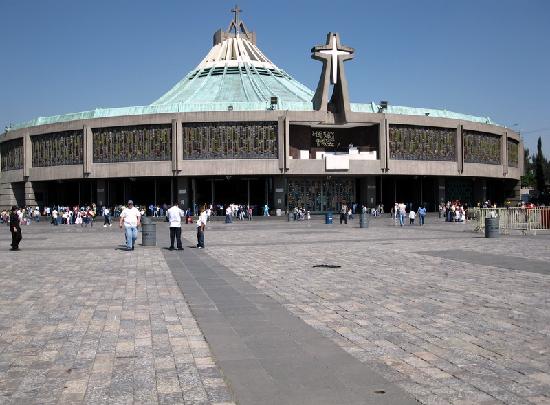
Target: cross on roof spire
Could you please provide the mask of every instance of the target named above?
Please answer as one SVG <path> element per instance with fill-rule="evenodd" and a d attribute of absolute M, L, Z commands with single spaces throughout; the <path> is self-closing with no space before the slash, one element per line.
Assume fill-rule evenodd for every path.
<path fill-rule="evenodd" d="M 230 11 L 235 14 L 234 15 L 233 26 L 234 24 L 236 31 L 237 29 L 238 26 L 239 28 L 240 22 L 239 13 L 243 11 L 240 9 L 239 9 L 238 5 L 234 5 L 236 6 Z"/>
<path fill-rule="evenodd" d="M 240 19 L 239 13 L 243 11 L 242 9 L 239 9 L 238 5 L 235 5 L 235 6 L 231 11 L 234 15 L 233 21 L 231 22 L 229 27 L 228 32 L 232 30 L 233 29 L 236 36 L 238 34 L 241 28 L 242 23 Z"/>

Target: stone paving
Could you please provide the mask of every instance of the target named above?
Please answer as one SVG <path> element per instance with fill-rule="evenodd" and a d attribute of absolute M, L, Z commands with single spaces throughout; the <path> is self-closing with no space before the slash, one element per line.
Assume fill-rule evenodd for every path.
<path fill-rule="evenodd" d="M 0 242 L 3 250 L 0 256 L 0 404 L 108 404 L 234 404 L 232 396 L 202 334 L 158 249 L 137 247 L 133 253 L 114 249 L 123 241 L 123 235 L 114 228 L 51 227 L 48 223 L 23 227 L 23 240 L 20 252 L 8 252 L 8 227 L 1 226 Z"/>
<path fill-rule="evenodd" d="M 431 217 L 425 227 L 394 227 L 386 217 L 372 221 L 369 229 L 359 229 L 356 220 L 347 225 L 325 225 L 319 221 L 292 223 L 277 221 L 227 224 L 210 223 L 206 232 L 206 249 L 199 253 L 212 257 L 366 364 L 425 404 L 550 404 L 550 236 L 544 235 L 485 239 L 472 232 L 470 225 L 442 223 Z M 23 228 L 22 252 L 8 252 L 9 231 L 0 227 L 0 361 L 0 403 L 173 403 L 198 404 L 235 402 L 220 370 L 159 249 L 138 247 L 133 253 L 116 250 L 124 238 L 115 228 L 52 227 L 43 223 Z M 166 242 L 166 223 L 156 226 L 161 244 Z M 186 225 L 183 236 L 194 243 L 194 226 Z M 480 259 L 484 254 L 494 258 L 498 265 L 489 265 Z M 341 266 L 334 269 L 315 265 Z"/>
<path fill-rule="evenodd" d="M 319 222 L 281 223 L 263 227 L 237 223 L 232 225 L 213 224 L 206 234 L 207 253 L 274 299 L 354 356 L 367 363 L 390 381 L 395 382 L 424 404 L 550 404 L 550 238 L 546 235 L 485 239 L 471 231 L 470 225 L 443 223 L 431 217 L 427 226 L 393 227 L 389 219 L 372 220 L 370 229 L 359 229 L 356 221 L 347 225 L 325 225 Z M 475 264 L 480 254 L 498 255 L 502 267 Z M 530 272 L 530 264 L 547 269 L 540 274 Z M 342 266 L 337 268 L 313 267 L 324 264 Z M 444 258 L 445 252 L 454 253 L 454 260 Z M 516 269 L 519 261 L 524 268 Z"/>

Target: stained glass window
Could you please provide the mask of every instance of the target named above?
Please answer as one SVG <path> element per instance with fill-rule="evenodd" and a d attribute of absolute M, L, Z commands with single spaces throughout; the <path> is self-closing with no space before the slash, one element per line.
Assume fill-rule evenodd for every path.
<path fill-rule="evenodd" d="M 171 125 L 141 125 L 136 126 L 97 128 L 92 129 L 93 135 L 93 161 L 97 163 L 131 162 L 132 161 L 164 161 L 171 160 L 172 142 L 172 130 Z"/>
<path fill-rule="evenodd" d="M 397 160 L 416 160 L 439 161 L 452 161 L 456 160 L 456 130 L 452 128 L 424 127 L 417 126 L 395 125 L 390 125 L 389 132 L 390 158 Z"/>
<path fill-rule="evenodd" d="M 40 167 L 81 164 L 83 163 L 83 133 L 80 129 L 75 131 L 67 131 L 31 136 L 32 148 L 32 167 Z"/>
<path fill-rule="evenodd" d="M 20 138 L 0 143 L 1 163 L 1 171 L 17 170 L 23 168 L 23 140 L 24 139 Z"/>
<path fill-rule="evenodd" d="M 501 164 L 501 137 L 496 135 L 472 131 L 463 131 L 464 149 L 464 162 L 469 163 L 475 163 L 492 164 L 497 165 Z"/>
<path fill-rule="evenodd" d="M 519 143 L 511 139 L 507 139 L 507 147 L 508 165 L 512 167 L 518 167 L 519 155 Z"/>
<path fill-rule="evenodd" d="M 183 124 L 183 159 L 276 159 L 278 155 L 277 143 L 278 127 L 277 122 L 259 122 L 255 123 L 201 123 Z"/>

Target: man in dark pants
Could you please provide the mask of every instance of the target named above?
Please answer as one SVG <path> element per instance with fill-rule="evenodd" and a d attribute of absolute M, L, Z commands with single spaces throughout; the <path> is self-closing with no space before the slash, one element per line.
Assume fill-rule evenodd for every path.
<path fill-rule="evenodd" d="M 172 207 L 167 210 L 167 218 L 169 223 L 170 235 L 170 245 L 169 250 L 174 250 L 174 238 L 177 242 L 177 249 L 182 250 L 184 249 L 182 245 L 181 236 L 181 218 L 185 216 L 185 213 L 181 210 L 176 202 L 174 202 Z"/>
<path fill-rule="evenodd" d="M 10 230 L 12 234 L 12 241 L 11 246 L 13 247 L 9 250 L 15 251 L 19 250 L 19 244 L 22 238 L 22 235 L 20 225 L 20 220 L 19 216 L 17 212 L 17 206 L 12 206 L 9 219 L 10 223 Z"/>

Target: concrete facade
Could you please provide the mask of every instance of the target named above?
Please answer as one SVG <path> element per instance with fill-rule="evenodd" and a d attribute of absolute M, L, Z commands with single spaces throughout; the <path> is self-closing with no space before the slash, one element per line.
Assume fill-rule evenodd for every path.
<path fill-rule="evenodd" d="M 376 160 L 350 160 L 348 170 L 327 170 L 324 161 L 319 159 L 291 159 L 290 152 L 290 124 L 313 125 L 321 124 L 340 128 L 333 113 L 325 111 L 303 112 L 270 110 L 251 112 L 203 112 L 114 117 L 82 120 L 38 126 L 11 131 L 1 137 L 1 142 L 23 137 L 24 153 L 24 167 L 20 170 L 8 170 L 1 173 L 0 206 L 4 208 L 14 204 L 36 204 L 33 188 L 35 182 L 54 181 L 74 179 L 91 179 L 172 177 L 177 181 L 178 199 L 188 200 L 185 205 L 193 203 L 191 199 L 183 195 L 182 190 L 190 190 L 189 179 L 210 176 L 269 176 L 277 183 L 273 189 L 285 189 L 285 179 L 294 176 L 350 176 L 359 178 L 370 191 L 362 191 L 368 202 L 371 195 L 377 196 L 373 185 L 374 177 L 411 176 L 429 176 L 505 180 L 518 183 L 523 170 L 523 163 L 521 158 L 517 167 L 510 167 L 507 163 L 507 138 L 519 142 L 519 156 L 523 157 L 523 147 L 519 134 L 505 127 L 443 118 L 377 113 L 347 113 L 347 125 L 379 125 L 379 146 Z M 182 148 L 182 124 L 197 122 L 250 122 L 269 121 L 278 122 L 278 159 L 183 160 Z M 123 162 L 119 163 L 93 163 L 92 128 L 141 125 L 146 124 L 172 124 L 172 161 Z M 389 125 L 401 124 L 426 127 L 452 128 L 457 130 L 457 160 L 453 161 L 394 160 L 389 157 Z M 36 135 L 69 130 L 84 130 L 84 155 L 83 164 L 77 165 L 42 167 L 32 167 L 32 155 L 31 138 Z M 463 159 L 461 133 L 465 130 L 479 131 L 502 137 L 501 165 L 465 163 Z M 272 199 L 280 209 L 285 209 L 284 198 L 272 194 Z M 483 197 L 483 184 L 476 188 L 475 197 Z M 16 195 L 23 184 L 23 198 Z M 97 201 L 102 200 L 102 194 L 98 192 Z M 101 190 L 101 182 L 96 187 Z"/>

